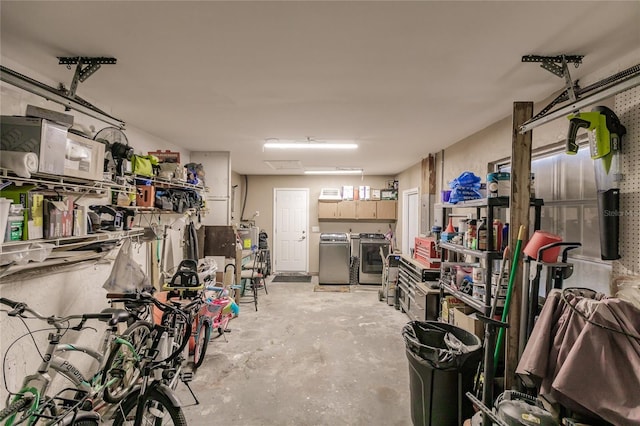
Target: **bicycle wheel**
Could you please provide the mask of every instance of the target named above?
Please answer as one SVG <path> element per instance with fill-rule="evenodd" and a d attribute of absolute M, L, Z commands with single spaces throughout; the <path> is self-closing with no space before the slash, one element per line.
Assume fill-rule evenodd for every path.
<path fill-rule="evenodd" d="M 169 332 L 168 343 L 168 350 L 171 355 L 164 360 L 168 363 L 168 368 L 173 370 L 173 374 L 164 382 L 170 389 L 175 390 L 181 377 L 182 364 L 188 359 L 189 353 L 189 339 L 191 335 L 192 328 L 191 322 L 191 317 L 186 318 L 182 315 L 175 312 L 168 312 L 163 315 L 162 322 L 163 326 L 167 327 Z"/>
<path fill-rule="evenodd" d="M 137 424 L 144 425 L 154 425 L 156 426 L 165 425 L 186 426 L 187 424 L 181 407 L 174 405 L 170 398 L 162 391 L 157 388 L 151 388 L 143 397 L 140 402 L 137 393 L 133 397 L 127 398 L 121 406 L 117 410 L 116 416 L 113 423 L 114 426 L 131 425 Z M 142 404 L 143 410 L 141 419 L 136 419 L 138 402 Z"/>
<path fill-rule="evenodd" d="M 187 325 L 187 319 L 181 315 L 174 312 L 168 312 L 163 315 L 162 321 L 162 325 L 168 329 L 169 333 L 169 353 L 174 354 L 169 360 L 175 365 L 176 358 L 180 358 L 181 353 L 176 353 L 181 347 L 183 343 L 188 346 L 188 341 L 187 341 L 191 334 L 191 324 Z M 192 320 L 190 316 L 188 320 Z"/>
<path fill-rule="evenodd" d="M 202 321 L 199 326 L 198 332 L 196 336 L 196 341 L 194 353 L 194 367 L 197 369 L 202 365 L 206 352 L 211 335 L 211 324 L 207 321 Z"/>
<path fill-rule="evenodd" d="M 138 321 L 132 325 L 120 336 L 130 342 L 134 349 L 123 343 L 116 343 L 111 350 L 103 371 L 102 384 L 107 384 L 104 389 L 103 397 L 106 402 L 112 403 L 116 403 L 120 401 L 137 381 L 140 376 L 139 363 L 139 358 L 147 342 L 147 338 L 151 332 L 152 325 L 144 321 Z"/>
<path fill-rule="evenodd" d="M 27 396 L 19 395 L 4 409 L 0 413 L 0 420 L 5 425 L 14 425 L 26 423 L 30 425 L 35 424 L 39 424 L 40 420 L 45 418 L 50 419 L 56 418 L 57 412 L 55 404 L 51 398 L 47 397 L 42 398 L 38 407 L 35 406 L 37 400 L 32 396 Z M 37 416 L 42 415 L 42 417 Z"/>
<path fill-rule="evenodd" d="M 34 403 L 35 399 L 33 396 L 25 397 L 19 396 L 13 401 L 5 408 L 0 411 L 0 421 L 3 421 L 9 417 L 14 416 L 19 412 L 23 410 L 30 405 Z M 15 420 L 15 416 L 11 420 L 12 422 Z"/>

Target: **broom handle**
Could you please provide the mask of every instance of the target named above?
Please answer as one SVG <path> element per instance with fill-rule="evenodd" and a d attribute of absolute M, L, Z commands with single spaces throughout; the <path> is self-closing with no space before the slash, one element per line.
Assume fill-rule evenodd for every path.
<path fill-rule="evenodd" d="M 506 322 L 508 314 L 510 302 L 514 286 L 522 242 L 524 238 L 525 226 L 521 225 L 519 229 L 515 250 L 512 254 L 512 258 L 511 269 L 505 303 L 502 315 L 502 322 Z M 504 339 L 505 328 L 499 328 L 494 354 L 494 368 L 497 369 L 499 355 L 502 349 L 502 342 Z"/>

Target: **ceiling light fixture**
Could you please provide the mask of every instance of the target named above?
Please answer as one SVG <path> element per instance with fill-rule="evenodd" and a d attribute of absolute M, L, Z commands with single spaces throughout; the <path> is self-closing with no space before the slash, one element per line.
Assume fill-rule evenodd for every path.
<path fill-rule="evenodd" d="M 359 146 L 351 141 L 341 141 L 337 140 L 331 141 L 318 141 L 308 137 L 305 141 L 287 140 L 281 140 L 275 138 L 271 139 L 267 139 L 262 148 L 285 149 L 316 149 L 339 150 L 357 149 Z"/>
<path fill-rule="evenodd" d="M 349 175 L 353 174 L 355 175 L 359 174 L 363 174 L 363 169 L 335 169 L 331 170 L 305 170 L 303 174 L 312 175 Z"/>

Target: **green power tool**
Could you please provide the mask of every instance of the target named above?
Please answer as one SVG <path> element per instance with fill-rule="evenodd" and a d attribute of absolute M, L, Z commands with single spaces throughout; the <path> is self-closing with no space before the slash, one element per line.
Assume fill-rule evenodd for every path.
<path fill-rule="evenodd" d="M 622 136 L 626 134 L 626 128 L 622 125 L 614 112 L 605 106 L 598 106 L 593 108 L 591 112 L 582 112 L 569 115 L 570 125 L 567 140 L 566 150 L 567 154 L 577 154 L 579 147 L 576 141 L 577 132 L 579 128 L 586 128 L 590 132 L 590 146 L 591 158 L 595 160 L 602 159 L 607 175 L 611 170 L 612 161 L 617 151 L 621 150 L 621 144 Z M 620 171 L 615 169 L 614 174 Z"/>
<path fill-rule="evenodd" d="M 570 122 L 566 145 L 566 154 L 577 154 L 579 147 L 576 141 L 577 133 L 580 128 L 584 128 L 589 131 L 590 155 L 594 162 L 598 202 L 601 248 L 601 259 L 606 260 L 612 260 L 619 259 L 618 248 L 619 218 L 621 214 L 619 210 L 619 182 L 622 177 L 620 169 L 620 153 L 622 142 L 622 138 L 626 133 L 626 129 L 613 111 L 604 106 L 598 106 L 593 108 L 591 112 L 581 112 L 567 116 Z"/>

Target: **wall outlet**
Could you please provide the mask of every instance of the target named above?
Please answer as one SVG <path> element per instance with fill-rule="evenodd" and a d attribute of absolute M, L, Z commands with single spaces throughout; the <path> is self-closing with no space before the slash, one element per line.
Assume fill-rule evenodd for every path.
<path fill-rule="evenodd" d="M 320 231 L 320 227 L 318 226 L 312 226 L 312 232 L 317 233 L 321 232 Z"/>

